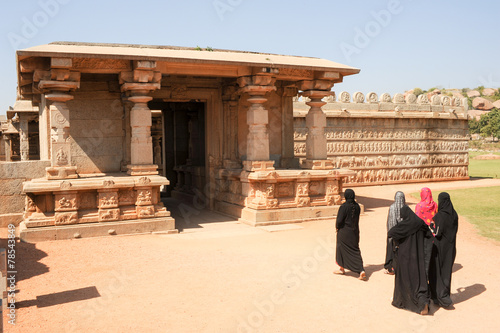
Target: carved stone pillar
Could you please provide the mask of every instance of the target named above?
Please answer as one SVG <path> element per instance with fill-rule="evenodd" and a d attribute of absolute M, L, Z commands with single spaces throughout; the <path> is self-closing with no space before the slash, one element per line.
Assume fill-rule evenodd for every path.
<path fill-rule="evenodd" d="M 51 135 L 50 153 L 51 167 L 46 168 L 46 175 L 48 179 L 65 179 L 78 177 L 76 173 L 77 167 L 72 165 L 71 161 L 70 140 L 70 113 L 68 108 L 66 102 L 74 98 L 70 92 L 80 88 L 80 72 L 70 71 L 72 64 L 72 58 L 51 58 L 51 71 L 35 71 L 33 80 L 38 83 L 38 89 L 45 93 L 45 99 L 51 102 L 49 112 Z"/>
<path fill-rule="evenodd" d="M 28 118 L 24 115 L 21 113 L 19 117 L 19 133 L 20 147 L 20 151 L 21 161 L 24 161 L 29 160 L 29 143 L 28 136 L 29 138 L 28 122 Z"/>
<path fill-rule="evenodd" d="M 147 104 L 153 98 L 147 94 L 152 91 L 160 88 L 161 73 L 153 70 L 156 68 L 156 61 L 134 61 L 134 70 L 130 72 L 121 72 L 120 75 L 121 90 L 129 94 L 128 100 L 135 104 L 130 111 L 131 141 L 131 164 L 127 166 L 129 175 L 148 175 L 157 174 L 157 165 L 153 164 L 153 149 L 151 133 L 152 120 L 151 111 Z"/>
<path fill-rule="evenodd" d="M 223 101 L 224 123 L 223 130 L 224 128 L 223 139 L 223 166 L 227 169 L 237 169 L 241 168 L 241 161 L 239 156 L 238 139 L 238 100 L 237 87 L 231 85 L 224 87 L 224 92 L 222 97 Z"/>
<path fill-rule="evenodd" d="M 325 134 L 326 120 L 326 116 L 321 107 L 327 103 L 321 99 L 332 94 L 330 90 L 334 83 L 326 80 L 310 80 L 299 82 L 298 87 L 302 91 L 301 96 L 310 98 L 310 101 L 305 103 L 311 107 L 306 116 L 306 126 L 308 130 L 306 141 L 306 159 L 302 166 L 303 168 L 312 169 L 329 169 L 333 168 L 333 162 L 327 159 L 327 139 Z"/>
<path fill-rule="evenodd" d="M 4 144 L 5 150 L 5 161 L 10 162 L 11 160 L 12 153 L 11 150 L 11 139 L 10 135 L 3 135 Z"/>
<path fill-rule="evenodd" d="M 297 168 L 299 164 L 298 159 L 294 155 L 294 128 L 293 105 L 293 99 L 297 94 L 297 88 L 293 87 L 283 87 L 282 90 L 282 135 L 281 168 Z"/>
<path fill-rule="evenodd" d="M 201 132 L 199 126 L 199 121 L 197 111 L 192 113 L 188 113 L 189 120 L 188 123 L 189 138 L 188 149 L 188 158 L 186 162 L 187 165 L 192 165 L 197 166 L 201 165 L 201 155 L 203 152 L 201 141 Z"/>
<path fill-rule="evenodd" d="M 248 93 L 249 97 L 247 101 L 251 103 L 250 107 L 247 111 L 247 123 L 249 127 L 249 132 L 247 138 L 247 144 L 246 161 L 243 162 L 245 170 L 252 171 L 257 169 L 264 170 L 273 170 L 274 161 L 270 160 L 269 150 L 268 117 L 268 111 L 263 105 L 267 100 L 265 94 L 276 89 L 275 82 L 275 78 L 269 75 L 253 75 L 253 76 L 238 77 L 238 83 L 240 86 L 240 93 Z"/>

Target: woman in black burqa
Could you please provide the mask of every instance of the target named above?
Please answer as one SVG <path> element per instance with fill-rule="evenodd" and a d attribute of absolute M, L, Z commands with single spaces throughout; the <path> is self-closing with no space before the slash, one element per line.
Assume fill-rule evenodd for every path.
<path fill-rule="evenodd" d="M 402 221 L 388 231 L 388 236 L 393 239 L 395 246 L 394 260 L 395 274 L 395 285 L 392 305 L 398 308 L 406 309 L 424 315 L 428 313 L 430 297 L 429 293 L 426 262 L 425 256 L 430 256 L 432 249 L 432 234 L 429 228 L 408 206 L 404 206 L 401 210 L 401 215 Z"/>
<path fill-rule="evenodd" d="M 336 221 L 337 238 L 336 253 L 336 260 L 338 265 L 340 266 L 339 271 L 336 271 L 335 274 L 345 274 L 345 268 L 360 274 L 359 279 L 362 280 L 366 280 L 366 274 L 363 267 L 363 262 L 359 246 L 360 233 L 359 226 L 360 206 L 355 200 L 355 194 L 353 190 L 347 189 L 344 194 L 346 201 L 340 206 Z"/>
<path fill-rule="evenodd" d="M 443 192 L 438 195 L 438 212 L 434 217 L 434 221 L 436 228 L 436 232 L 429 272 L 429 282 L 431 297 L 434 303 L 444 307 L 448 307 L 452 305 L 452 301 L 450 297 L 450 293 L 452 270 L 456 254 L 456 236 L 458 229 L 458 216 L 454 208 L 448 193 Z"/>
<path fill-rule="evenodd" d="M 390 206 L 388 214 L 387 223 L 387 232 L 391 229 L 396 225 L 402 220 L 400 212 L 403 207 L 406 206 L 405 197 L 404 193 L 398 190 L 395 195 L 395 199 L 394 203 Z M 388 237 L 387 238 L 386 255 L 385 262 L 384 266 L 386 274 L 394 275 L 393 254 L 393 243 L 392 238 Z"/>

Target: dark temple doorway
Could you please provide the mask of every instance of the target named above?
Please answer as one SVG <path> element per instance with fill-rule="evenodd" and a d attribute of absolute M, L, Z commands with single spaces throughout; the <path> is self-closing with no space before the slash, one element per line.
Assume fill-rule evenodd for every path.
<path fill-rule="evenodd" d="M 159 165 L 159 173 L 169 179 L 170 183 L 163 191 L 163 195 L 169 197 L 173 196 L 178 197 L 195 195 L 196 190 L 203 191 L 205 184 L 205 103 L 199 102 L 169 102 L 154 100 L 147 104 L 152 111 L 152 130 L 154 163 Z"/>

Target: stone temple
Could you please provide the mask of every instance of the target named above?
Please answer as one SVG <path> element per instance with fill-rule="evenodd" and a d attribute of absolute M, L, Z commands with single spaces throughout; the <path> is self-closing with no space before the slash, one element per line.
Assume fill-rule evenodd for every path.
<path fill-rule="evenodd" d="M 247 52 L 156 46 L 57 42 L 17 51 L 18 99 L 1 122 L 2 140 L 0 179 L 2 183 L 0 224 L 20 224 L 21 240 L 34 241 L 159 231 L 176 232 L 175 222 L 161 197 L 204 201 L 209 208 L 237 218 L 253 226 L 332 218 L 342 201 L 342 189 L 344 185 L 378 184 L 467 178 L 467 104 L 462 100 L 445 96 L 434 97 L 429 101 L 423 96 L 383 95 L 355 93 L 352 98 L 347 92 L 341 92 L 338 102 L 332 87 L 346 76 L 359 73 L 358 69 L 323 59 Z"/>

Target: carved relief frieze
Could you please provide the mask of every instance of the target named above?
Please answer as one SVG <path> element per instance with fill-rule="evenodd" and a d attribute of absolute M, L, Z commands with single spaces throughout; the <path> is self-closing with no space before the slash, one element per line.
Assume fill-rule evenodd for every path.
<path fill-rule="evenodd" d="M 119 220 L 120 216 L 120 209 L 118 208 L 115 208 L 111 209 L 99 209 L 99 221 L 101 222 L 110 221 L 114 221 Z"/>
<path fill-rule="evenodd" d="M 56 194 L 55 197 L 55 211 L 67 211 L 76 210 L 78 209 L 77 204 L 77 197 L 76 193 L 69 193 L 65 194 Z"/>
<path fill-rule="evenodd" d="M 111 192 L 99 192 L 99 208 L 113 208 L 118 207 L 118 193 L 117 191 L 113 191 Z"/>
<path fill-rule="evenodd" d="M 137 190 L 136 205 L 140 206 L 147 205 L 151 205 L 152 203 L 152 192 L 151 188 L 146 188 L 148 189 L 143 189 Z"/>
<path fill-rule="evenodd" d="M 76 224 L 78 219 L 78 215 L 77 212 L 56 212 L 54 217 L 55 225 L 61 225 Z"/>
<path fill-rule="evenodd" d="M 147 218 L 154 217 L 155 215 L 154 206 L 150 205 L 151 206 L 138 206 L 136 207 L 137 211 L 137 214 L 138 218 Z"/>

